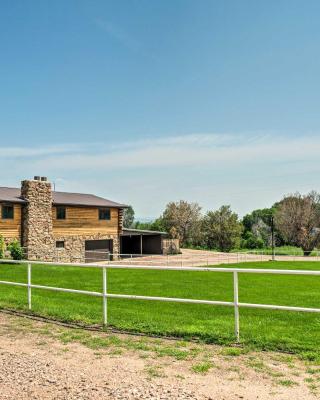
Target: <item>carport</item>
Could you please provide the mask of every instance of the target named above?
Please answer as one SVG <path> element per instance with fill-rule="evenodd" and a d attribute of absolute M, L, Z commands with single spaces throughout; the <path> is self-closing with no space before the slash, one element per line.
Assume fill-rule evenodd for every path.
<path fill-rule="evenodd" d="M 144 230 L 132 229 L 124 228 L 122 233 L 120 237 L 120 254 L 161 254 L 163 253 L 163 238 L 168 234 L 165 232 Z"/>

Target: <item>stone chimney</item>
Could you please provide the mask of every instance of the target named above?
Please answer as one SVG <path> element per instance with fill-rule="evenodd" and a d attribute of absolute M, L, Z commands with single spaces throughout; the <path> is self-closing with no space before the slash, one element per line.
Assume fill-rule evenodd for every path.
<path fill-rule="evenodd" d="M 45 177 L 40 177 L 36 176 L 33 180 L 24 180 L 21 184 L 21 196 L 28 201 L 27 205 L 24 207 L 22 217 L 22 241 L 23 245 L 26 249 L 28 259 L 33 260 L 52 261 L 53 259 L 55 247 L 55 243 L 53 235 L 52 216 L 52 205 L 53 201 L 51 183 L 49 183 Z"/>

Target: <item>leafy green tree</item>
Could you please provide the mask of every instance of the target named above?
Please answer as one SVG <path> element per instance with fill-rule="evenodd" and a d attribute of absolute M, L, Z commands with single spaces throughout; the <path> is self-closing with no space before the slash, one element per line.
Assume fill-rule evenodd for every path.
<path fill-rule="evenodd" d="M 272 206 L 272 208 L 258 209 L 251 212 L 251 213 L 244 216 L 242 222 L 244 227 L 244 231 L 252 231 L 252 228 L 257 222 L 262 221 L 268 226 L 271 226 L 271 218 L 273 215 L 275 210 Z"/>
<path fill-rule="evenodd" d="M 177 202 L 172 202 L 168 203 L 165 209 L 161 218 L 163 226 L 166 232 L 170 234 L 175 231 L 175 238 L 178 238 L 181 246 L 188 245 L 188 244 L 197 242 L 199 240 L 201 233 L 200 229 L 201 227 L 201 207 L 196 203 L 189 203 L 186 201 L 181 200 Z"/>
<path fill-rule="evenodd" d="M 202 229 L 205 245 L 211 249 L 216 249 L 224 252 L 228 252 L 234 248 L 239 247 L 243 227 L 236 213 L 232 212 L 230 206 L 225 205 L 216 211 L 209 211 L 204 217 L 202 223 Z"/>
<path fill-rule="evenodd" d="M 134 220 L 135 213 L 133 208 L 131 205 L 127 207 L 129 208 L 124 209 L 123 220 L 123 225 L 125 228 L 129 228 L 132 227 Z"/>
<path fill-rule="evenodd" d="M 246 248 L 254 249 L 255 248 L 270 247 L 272 244 L 272 218 L 274 218 L 279 203 L 275 203 L 271 208 L 259 209 L 253 211 L 249 214 L 245 215 L 242 221 L 244 228 L 242 236 L 241 247 Z M 285 244 L 285 242 L 281 234 L 275 225 L 273 227 L 274 231 L 275 243 L 279 246 Z"/>
<path fill-rule="evenodd" d="M 156 219 L 156 220 L 148 222 L 143 222 L 137 221 L 131 226 L 135 229 L 147 230 L 156 231 L 164 231 L 165 228 L 164 227 L 161 218 Z"/>
<path fill-rule="evenodd" d="M 275 216 L 275 221 L 277 228 L 281 233 L 287 244 L 300 247 L 304 250 L 305 255 L 310 255 L 310 254 L 314 248 L 320 246 L 320 194 L 316 192 L 310 192 L 309 194 L 305 195 L 298 193 L 286 196 L 279 204 Z"/>

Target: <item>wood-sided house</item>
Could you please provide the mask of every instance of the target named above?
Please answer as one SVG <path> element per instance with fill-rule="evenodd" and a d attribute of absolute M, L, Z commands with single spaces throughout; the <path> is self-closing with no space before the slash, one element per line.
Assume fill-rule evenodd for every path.
<path fill-rule="evenodd" d="M 108 252 L 116 257 L 120 252 L 126 253 L 129 248 L 131 253 L 161 253 L 163 233 L 133 232 L 123 229 L 123 212 L 126 206 L 94 195 L 52 191 L 51 183 L 45 178 L 36 177 L 32 180 L 22 180 L 21 189 L 15 188 L 0 187 L 0 233 L 7 242 L 17 238 L 25 249 L 27 258 L 33 260 L 75 262 L 93 261 L 99 259 L 104 260 Z"/>

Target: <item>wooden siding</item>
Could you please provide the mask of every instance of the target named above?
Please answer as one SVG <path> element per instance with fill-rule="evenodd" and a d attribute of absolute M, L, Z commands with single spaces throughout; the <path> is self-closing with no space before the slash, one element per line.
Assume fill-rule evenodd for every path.
<path fill-rule="evenodd" d="M 99 207 L 86 207 L 66 206 L 66 219 L 62 220 L 57 220 L 56 215 L 56 207 L 53 207 L 52 211 L 53 223 L 53 234 L 56 236 L 66 236 L 87 235 L 91 235 L 99 233 L 109 235 L 118 235 L 119 231 L 118 220 L 118 209 L 114 208 L 110 208 L 111 220 L 99 220 Z"/>
<path fill-rule="evenodd" d="M 21 238 L 21 214 L 22 208 L 20 204 L 14 204 L 14 219 L 2 219 L 2 214 L 1 203 L 0 205 L 0 235 L 2 235 L 5 239 L 9 239 L 10 240 L 15 238 L 19 240 L 20 242 Z"/>

